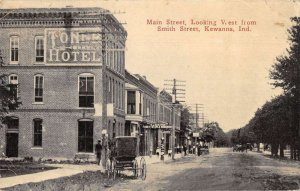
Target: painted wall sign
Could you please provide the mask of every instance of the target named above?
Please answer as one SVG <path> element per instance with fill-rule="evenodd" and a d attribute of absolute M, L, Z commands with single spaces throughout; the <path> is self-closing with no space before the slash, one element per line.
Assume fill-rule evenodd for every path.
<path fill-rule="evenodd" d="M 101 35 L 99 30 L 91 29 L 67 28 L 62 29 L 46 29 L 45 33 L 46 41 L 46 64 L 71 64 L 100 63 L 102 62 L 101 51 L 102 44 L 101 43 Z"/>

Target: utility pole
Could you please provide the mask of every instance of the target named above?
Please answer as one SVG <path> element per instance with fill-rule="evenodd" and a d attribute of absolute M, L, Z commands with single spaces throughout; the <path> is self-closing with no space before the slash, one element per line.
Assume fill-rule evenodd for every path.
<path fill-rule="evenodd" d="M 204 107 L 203 104 L 197 103 L 195 104 L 188 104 L 190 105 L 192 117 L 194 118 L 194 128 L 193 132 L 199 135 L 192 136 L 194 137 L 191 139 L 194 141 L 193 146 L 193 148 L 197 148 L 197 146 L 199 143 L 200 132 L 200 128 L 199 121 L 203 120 L 202 121 L 202 129 L 204 126 L 204 110 L 203 112 Z M 202 114 L 201 118 L 200 115 L 200 114 Z M 197 152 L 195 151 L 194 151 L 195 153 Z"/>
<path fill-rule="evenodd" d="M 175 154 L 175 141 L 176 133 L 175 135 L 176 127 L 176 121 L 175 106 L 179 104 L 179 106 L 181 102 L 185 102 L 185 101 L 181 99 L 185 99 L 185 89 L 178 87 L 183 87 L 187 86 L 185 84 L 186 81 L 178 80 L 174 78 L 173 80 L 165 80 L 165 82 L 174 82 L 171 84 L 165 84 L 163 85 L 167 87 L 164 89 L 171 91 L 171 95 L 172 93 L 174 96 L 174 101 L 172 104 L 172 125 L 171 140 L 172 156 L 172 160 L 174 160 Z M 178 95 L 182 95 L 183 96 L 178 96 Z M 179 82 L 180 84 L 176 83 Z M 179 100 L 180 99 L 182 100 Z"/>
<path fill-rule="evenodd" d="M 185 91 L 184 87 L 186 86 L 186 81 L 185 81 L 174 79 L 170 80 L 163 80 L 167 83 L 164 84 L 165 88 L 170 94 L 174 95 L 175 99 L 174 102 L 177 103 L 186 102 L 184 101 L 185 97 Z M 171 84 L 169 83 L 172 82 Z"/>
<path fill-rule="evenodd" d="M 202 109 L 204 109 L 203 104 L 195 103 L 197 104 L 188 104 L 191 106 L 189 106 L 191 109 L 191 113 L 193 116 L 195 123 L 195 129 L 199 129 L 200 125 L 199 124 L 199 120 L 201 120 L 203 119 L 203 116 L 204 114 Z M 200 117 L 201 111 L 202 113 L 202 117 Z M 202 121 L 203 123 L 204 125 L 204 122 Z"/>

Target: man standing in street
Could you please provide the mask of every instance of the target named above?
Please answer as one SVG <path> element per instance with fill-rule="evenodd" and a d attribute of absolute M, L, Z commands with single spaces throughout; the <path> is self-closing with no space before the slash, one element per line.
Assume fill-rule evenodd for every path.
<path fill-rule="evenodd" d="M 101 154 L 102 150 L 101 140 L 98 140 L 98 142 L 95 147 L 95 150 L 97 158 L 97 164 L 100 165 L 101 158 Z"/>
<path fill-rule="evenodd" d="M 165 145 L 164 147 L 164 137 L 162 137 L 161 140 L 161 150 L 160 154 L 161 156 L 161 160 L 164 161 Z"/>

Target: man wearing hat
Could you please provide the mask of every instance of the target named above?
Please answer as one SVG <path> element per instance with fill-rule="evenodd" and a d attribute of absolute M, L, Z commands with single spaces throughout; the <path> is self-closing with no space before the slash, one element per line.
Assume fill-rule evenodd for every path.
<path fill-rule="evenodd" d="M 95 150 L 97 158 L 97 164 L 100 165 L 101 158 L 101 154 L 102 150 L 101 140 L 99 138 L 98 142 L 95 147 Z"/>

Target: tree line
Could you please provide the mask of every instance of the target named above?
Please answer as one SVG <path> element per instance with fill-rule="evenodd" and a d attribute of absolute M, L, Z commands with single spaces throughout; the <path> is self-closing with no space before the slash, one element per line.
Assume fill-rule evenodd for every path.
<path fill-rule="evenodd" d="M 288 36 L 289 47 L 286 51 L 286 55 L 281 55 L 277 57 L 275 62 L 272 66 L 269 73 L 269 77 L 272 81 L 271 85 L 275 88 L 280 88 L 284 91 L 282 94 L 275 97 L 268 101 L 256 111 L 252 119 L 242 128 L 229 132 L 232 144 L 241 143 L 256 143 L 259 150 L 259 143 L 263 143 L 271 146 L 271 154 L 274 156 L 284 157 L 284 150 L 289 146 L 291 153 L 291 158 L 295 160 L 300 160 L 300 100 L 300 17 L 294 17 L 290 19 L 294 25 L 288 30 L 289 38 Z"/>

